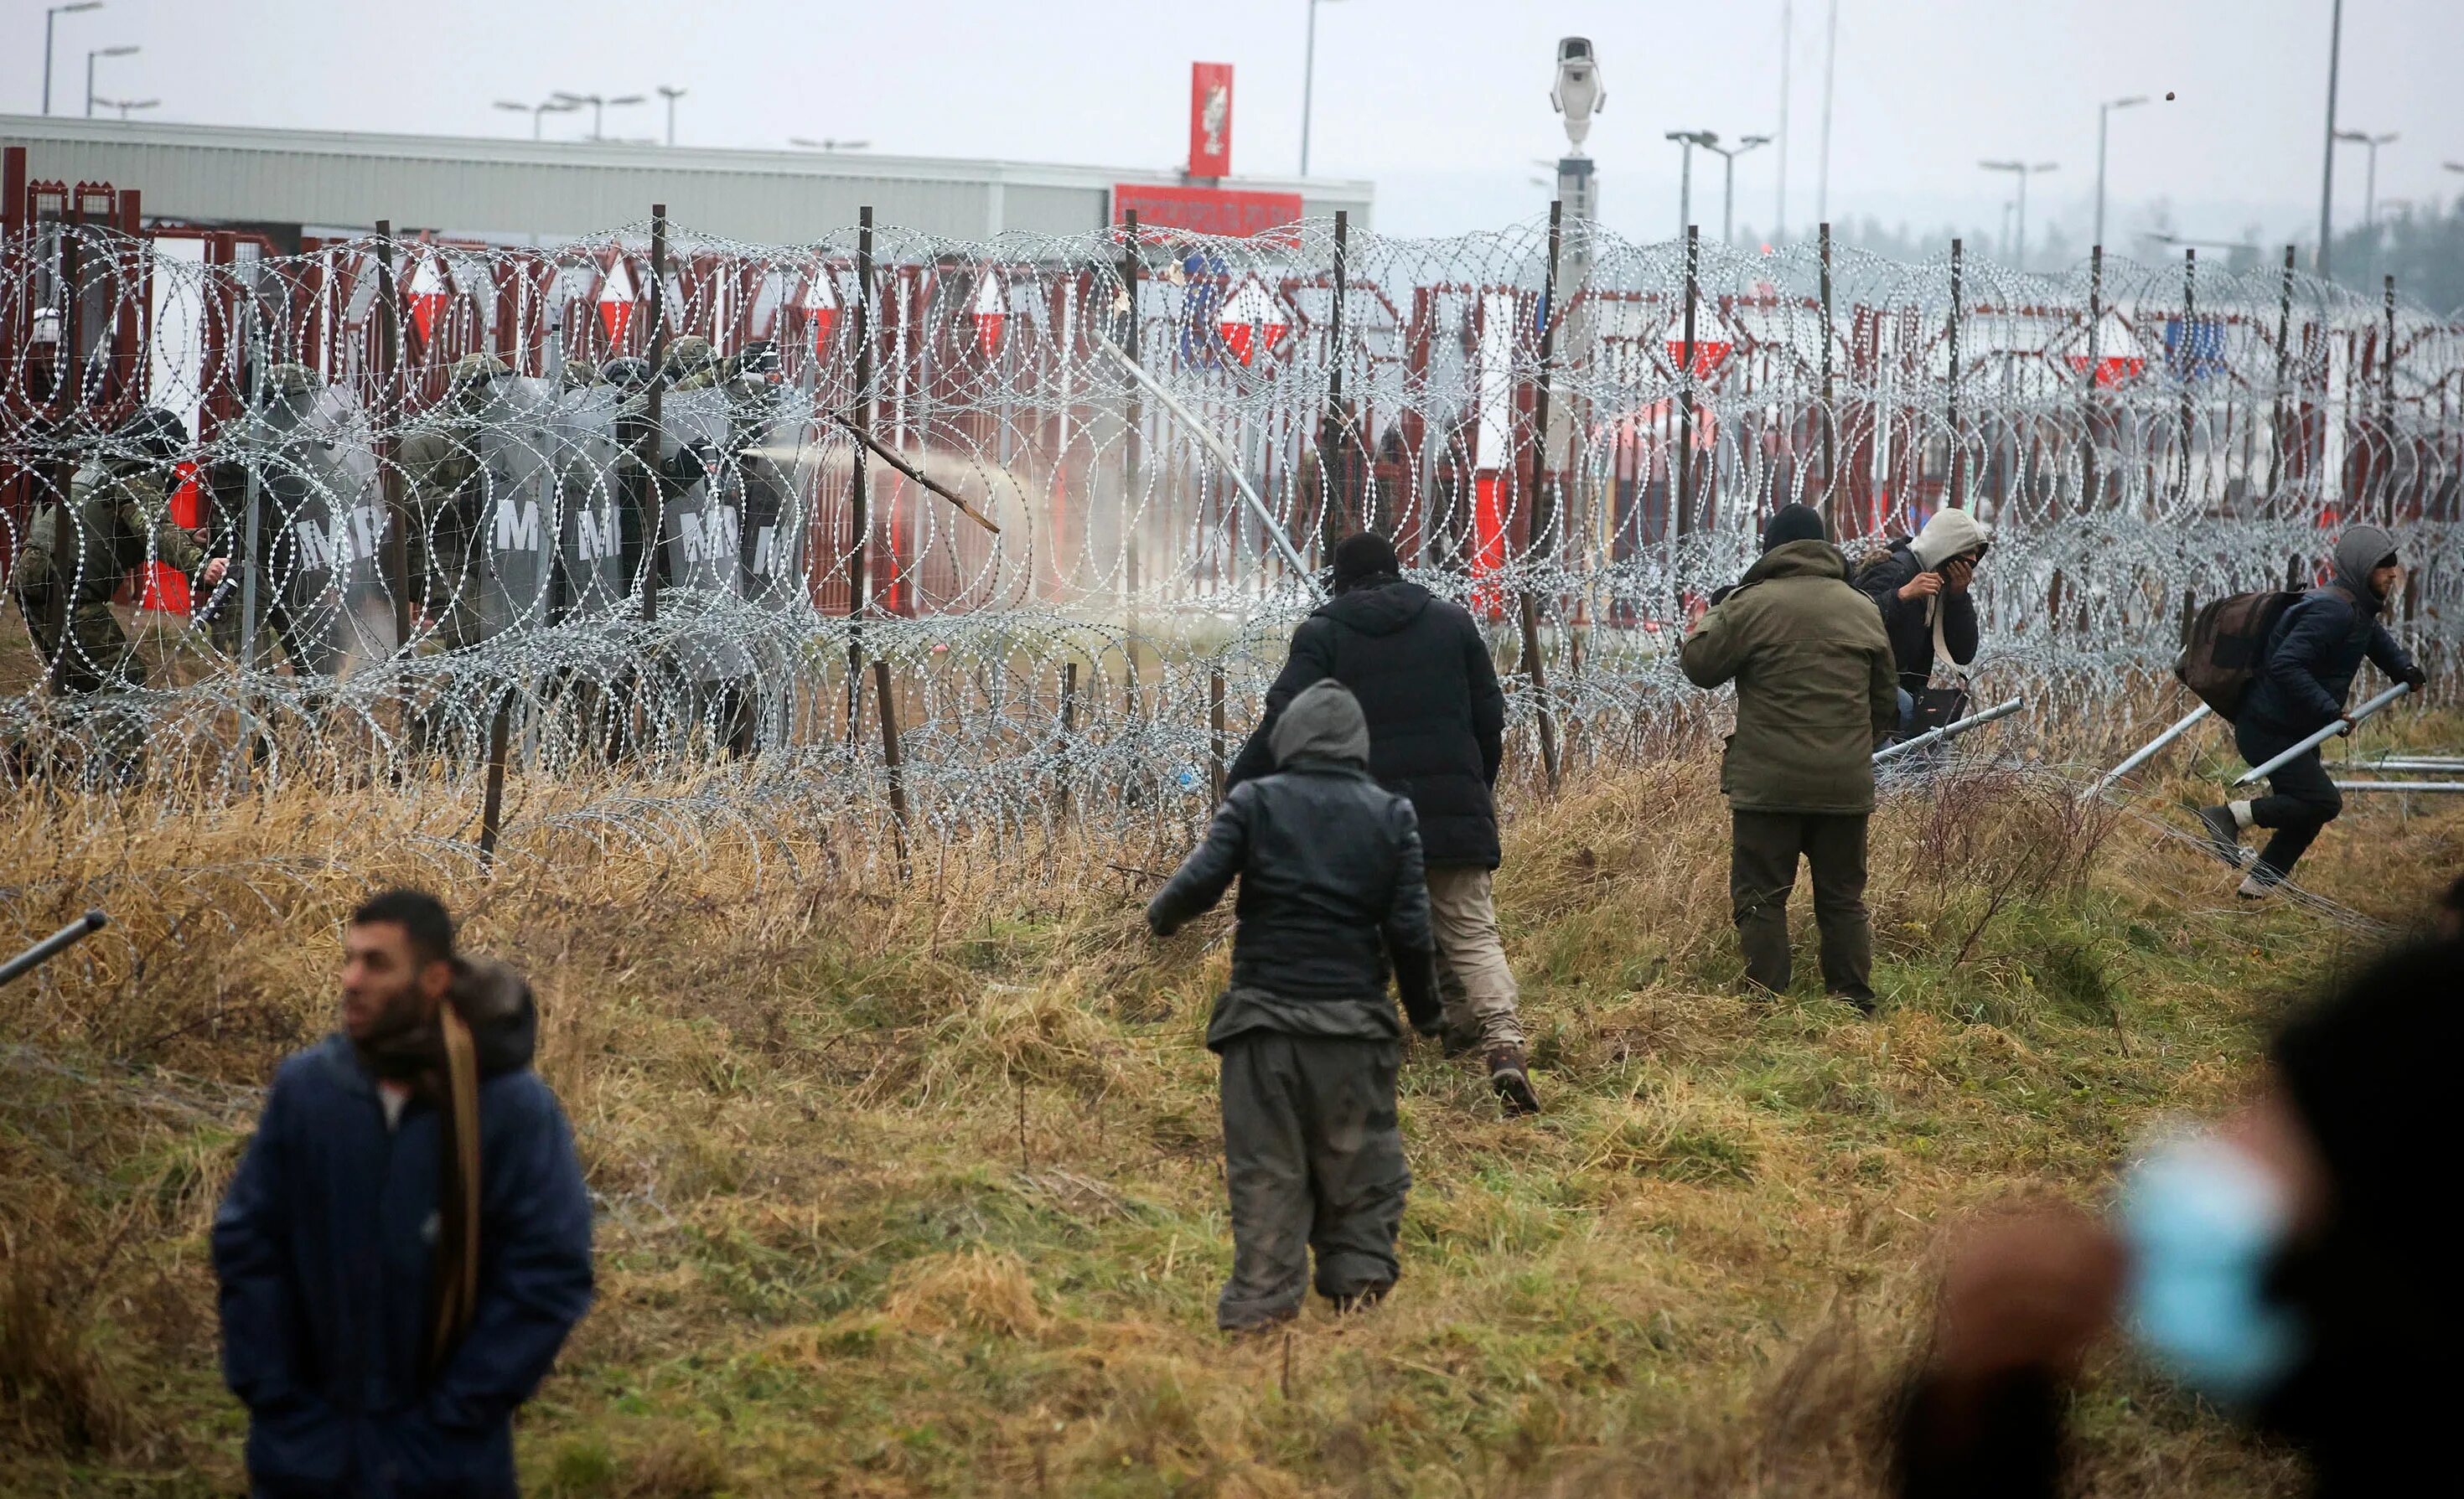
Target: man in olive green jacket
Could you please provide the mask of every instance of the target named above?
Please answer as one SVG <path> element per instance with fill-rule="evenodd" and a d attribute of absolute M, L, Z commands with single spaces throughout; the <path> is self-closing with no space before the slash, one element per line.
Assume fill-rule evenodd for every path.
<path fill-rule="evenodd" d="M 1805 532 L 1806 507 L 1789 506 L 1766 529 L 1764 554 L 1731 593 L 1699 619 L 1682 647 L 1681 665 L 1692 683 L 1706 688 L 1736 681 L 1737 720 L 1724 757 L 1721 785 L 1733 809 L 1732 905 L 1750 985 L 1784 991 L 1792 979 L 1786 907 L 1801 854 L 1811 868 L 1826 990 L 1870 1011 L 1872 934 L 1865 903 L 1867 821 L 1874 804 L 1873 750 L 1898 722 L 1896 668 L 1888 638 L 1870 601 L 1848 583 L 1845 560 L 1816 526 L 1809 539 L 1781 539 Z"/>

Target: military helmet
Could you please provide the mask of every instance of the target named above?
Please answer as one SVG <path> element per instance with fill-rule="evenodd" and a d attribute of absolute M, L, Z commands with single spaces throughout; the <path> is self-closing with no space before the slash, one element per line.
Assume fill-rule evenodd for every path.
<path fill-rule="evenodd" d="M 648 360 L 639 357 L 627 356 L 610 359 L 599 369 L 599 378 L 605 383 L 627 390 L 635 389 L 646 385 L 650 381 L 652 371 Z"/>
<path fill-rule="evenodd" d="M 449 387 L 457 393 L 479 386 L 509 373 L 506 364 L 495 355 L 483 352 L 473 352 L 455 360 L 449 373 Z"/>
<path fill-rule="evenodd" d="M 126 461 L 174 462 L 188 448 L 188 435 L 186 425 L 177 415 L 163 408 L 143 408 L 121 423 L 111 434 L 112 456 Z"/>
<path fill-rule="evenodd" d="M 564 363 L 561 373 L 561 383 L 565 389 L 577 389 L 599 383 L 601 379 L 599 368 L 593 361 L 585 358 L 571 358 Z"/>
<path fill-rule="evenodd" d="M 266 372 L 264 390 L 270 396 L 297 396 L 313 393 L 320 387 L 320 378 L 315 370 L 302 363 L 288 361 L 273 365 Z"/>
<path fill-rule="evenodd" d="M 713 346 L 709 338 L 696 335 L 685 335 L 671 340 L 666 347 L 665 360 L 671 370 L 695 369 L 713 363 L 715 358 Z"/>

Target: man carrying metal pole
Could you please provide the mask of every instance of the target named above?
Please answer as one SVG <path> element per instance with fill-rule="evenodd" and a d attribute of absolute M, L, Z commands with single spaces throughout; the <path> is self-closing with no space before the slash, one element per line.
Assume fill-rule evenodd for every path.
<path fill-rule="evenodd" d="M 2347 733 L 2360 715 L 2346 711 L 2355 674 L 2365 656 L 2390 678 L 2419 691 L 2427 676 L 2380 621 L 2402 583 L 2403 572 L 2394 539 L 2379 527 L 2348 527 L 2335 547 L 2333 580 L 2286 608 L 2266 636 L 2258 672 L 2235 716 L 2235 745 L 2254 770 L 2244 782 L 2267 775 L 2271 794 L 2203 809 L 2198 815 L 2218 857 L 2239 867 L 2241 832 L 2256 827 L 2273 834 L 2236 892 L 2244 899 L 2260 900 L 2288 877 L 2296 861 L 2342 809 L 2342 795 L 2328 775 L 2317 747 L 2324 730 Z"/>

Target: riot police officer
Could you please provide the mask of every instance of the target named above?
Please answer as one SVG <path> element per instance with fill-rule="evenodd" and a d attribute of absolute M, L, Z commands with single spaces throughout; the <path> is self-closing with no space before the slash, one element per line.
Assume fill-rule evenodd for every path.
<path fill-rule="evenodd" d="M 406 537 L 407 579 L 412 600 L 425 614 L 441 647 L 450 650 L 475 643 L 482 637 L 472 563 L 482 481 L 478 435 L 492 382 L 509 373 L 503 361 L 488 353 L 462 356 L 450 369 L 447 400 L 430 420 L 405 436 L 398 450 L 409 515 Z"/>
<path fill-rule="evenodd" d="M 155 407 L 137 412 L 99 444 L 99 469 L 79 472 L 66 505 L 48 504 L 34 519 L 13 582 L 33 637 L 45 661 L 56 663 L 55 682 L 64 693 L 82 695 L 145 684 L 145 669 L 110 606 L 121 584 L 140 580 L 148 560 L 160 560 L 187 576 L 193 589 L 209 590 L 221 581 L 229 563 L 225 556 L 209 557 L 193 533 L 172 522 L 168 489 L 175 466 L 187 448 L 187 432 L 177 415 Z"/>

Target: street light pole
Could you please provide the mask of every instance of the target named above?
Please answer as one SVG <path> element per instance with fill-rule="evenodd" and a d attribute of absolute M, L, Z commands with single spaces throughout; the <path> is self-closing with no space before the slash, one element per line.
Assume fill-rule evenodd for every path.
<path fill-rule="evenodd" d="M 1823 79 L 1823 110 L 1817 180 L 1817 223 L 1828 223 L 1827 194 L 1833 109 L 1837 11 L 1837 0 L 1830 0 L 1826 28 L 1826 45 Z"/>
<path fill-rule="evenodd" d="M 2013 258 L 2013 268 L 2024 271 L 2026 251 L 2026 195 L 2029 177 L 2057 170 L 2058 163 L 2029 163 L 2022 161 L 1996 162 L 1981 161 L 1978 164 L 1985 169 L 2013 172 L 2017 178 L 2016 209 L 2016 251 Z"/>
<path fill-rule="evenodd" d="M 2365 228 L 2375 226 L 2375 163 L 2376 152 L 2380 145 L 2397 141 L 2399 134 L 2392 132 L 2373 137 L 2365 132 L 2340 130 L 2335 133 L 2334 140 L 2362 144 L 2366 149 L 2365 180 Z"/>
<path fill-rule="evenodd" d="M 1309 149 L 1313 106 L 1314 43 L 1317 9 L 1322 0 L 1309 0 L 1305 54 L 1304 107 L 1300 151 L 1300 175 L 1305 179 L 1309 173 Z"/>
<path fill-rule="evenodd" d="M 1710 145 L 1717 141 L 1716 133 L 1705 131 L 1671 131 L 1666 133 L 1666 139 L 1681 144 L 1681 209 L 1678 236 L 1682 239 L 1688 225 L 1692 223 L 1690 208 L 1690 151 L 1696 144 Z"/>
<path fill-rule="evenodd" d="M 675 101 L 687 94 L 687 89 L 658 84 L 656 91 L 666 101 L 666 146 L 672 148 L 675 144 Z"/>
<path fill-rule="evenodd" d="M 47 8 L 45 15 L 45 39 L 42 101 L 42 112 L 46 117 L 52 113 L 51 104 L 55 19 L 57 14 L 89 11 L 101 9 L 103 0 L 79 0 L 76 3 Z"/>
<path fill-rule="evenodd" d="M 575 107 L 587 103 L 594 109 L 594 123 L 590 139 L 595 141 L 604 141 L 604 109 L 609 105 L 626 106 L 646 102 L 645 96 L 637 95 L 604 97 L 594 94 L 586 95 L 559 90 L 552 98 L 556 100 Z"/>
<path fill-rule="evenodd" d="M 2331 15 L 2331 38 L 2322 174 L 2320 238 L 2315 270 L 2321 280 L 2329 279 L 2332 239 L 2332 206 L 2334 154 L 2337 131 L 2336 120 L 2341 41 L 2342 0 L 2334 0 Z"/>
<path fill-rule="evenodd" d="M 96 102 L 109 108 L 115 108 L 120 111 L 120 118 L 123 122 L 129 119 L 131 111 L 158 107 L 161 101 L 157 98 L 135 100 L 98 98 Z"/>
<path fill-rule="evenodd" d="M 2145 96 L 2133 96 L 2099 104 L 2100 119 L 2097 180 L 2092 245 L 2101 245 L 2104 242 L 2106 188 L 2107 138 L 2109 114 L 2112 110 L 2139 106 L 2148 102 Z"/>
<path fill-rule="evenodd" d="M 1724 212 L 1722 243 L 1733 243 L 1733 170 L 1735 158 L 1771 141 L 1771 136 L 1746 136 L 1735 147 L 1725 147 L 1716 143 L 1716 136 L 1709 132 L 1703 132 L 1697 143 L 1723 156 L 1725 166 Z"/>
<path fill-rule="evenodd" d="M 95 65 L 97 58 L 106 56 L 116 57 L 134 54 L 142 49 L 136 44 L 124 44 L 120 46 L 90 50 L 87 54 L 88 61 L 86 76 L 86 101 L 85 114 L 87 118 L 92 118 L 96 101 L 94 87 Z"/>

